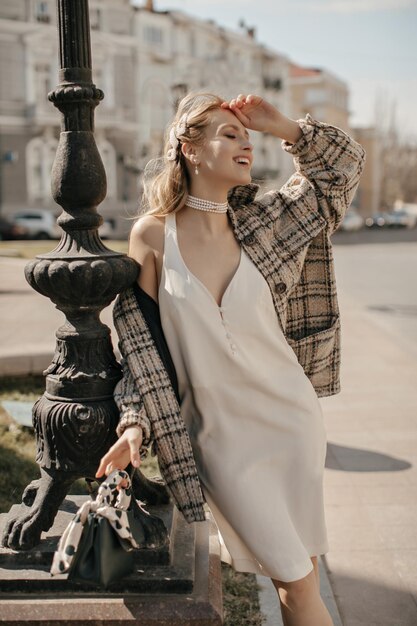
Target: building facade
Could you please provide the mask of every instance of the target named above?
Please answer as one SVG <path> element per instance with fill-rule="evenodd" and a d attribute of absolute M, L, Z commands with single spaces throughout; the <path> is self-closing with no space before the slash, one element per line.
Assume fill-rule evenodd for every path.
<path fill-rule="evenodd" d="M 240 93 L 260 93 L 289 116 L 291 111 L 288 83 L 288 59 L 256 42 L 254 30 L 243 26 L 236 32 L 227 30 L 210 21 L 198 20 L 178 11 L 157 11 L 149 1 L 142 7 L 133 6 L 129 0 L 91 0 L 89 4 L 93 59 L 93 82 L 105 92 L 105 97 L 96 110 L 95 138 L 107 173 L 108 190 L 106 199 L 99 208 L 103 215 L 132 215 L 136 214 L 140 189 L 140 174 L 149 158 L 161 155 L 166 127 L 173 115 L 178 101 L 188 90 L 206 89 L 229 99 Z M 58 208 L 51 198 L 50 175 L 59 137 L 60 116 L 46 96 L 58 83 L 58 58 L 56 38 L 56 12 L 54 0 L 3 0 L 0 6 L 0 127 L 1 187 L 0 208 L 5 214 L 24 208 Z M 282 151 L 275 137 L 252 133 L 255 157 L 254 179 L 266 185 L 282 184 L 292 171 L 292 161 Z"/>
<path fill-rule="evenodd" d="M 27 208 L 46 208 L 59 212 L 59 208 L 52 199 L 50 188 L 50 174 L 60 134 L 60 114 L 48 100 L 46 95 L 58 85 L 58 60 L 55 0 L 2 0 L 0 7 L 0 209 L 5 214 Z M 137 173 L 132 165 L 137 153 L 138 132 L 137 109 L 133 98 L 136 60 L 136 42 L 132 26 L 132 9 L 128 0 L 91 0 L 90 5 L 91 33 L 93 52 L 93 80 L 105 93 L 105 98 L 96 109 L 95 124 L 95 139 L 107 173 L 107 197 L 100 207 L 100 212 L 105 215 L 136 207 L 138 194 Z"/>
<path fill-rule="evenodd" d="M 237 32 L 224 29 L 212 21 L 199 20 L 179 11 L 155 11 L 150 1 L 145 6 L 136 8 L 135 30 L 138 44 L 138 60 L 136 80 L 140 130 L 140 153 L 144 159 L 160 155 L 163 148 L 165 128 L 175 113 L 177 102 L 190 90 L 207 90 L 229 99 L 241 93 L 256 93 L 262 95 L 284 112 L 290 114 L 290 102 L 288 86 L 288 58 L 268 49 L 256 42 L 254 30 L 244 26 Z M 288 178 L 293 164 L 282 151 L 275 137 L 253 133 L 251 137 L 254 145 L 255 164 L 252 177 L 262 183 L 276 185 Z"/>
<path fill-rule="evenodd" d="M 366 149 L 366 162 L 359 186 L 352 204 L 365 218 L 380 210 L 381 180 L 381 143 L 377 131 L 374 127 L 362 128 L 351 128 L 349 122 L 349 92 L 347 84 L 331 73 L 323 69 L 302 67 L 292 63 L 289 70 L 290 78 L 291 104 L 292 116 L 297 119 L 309 113 L 315 118 L 341 128 L 353 136 Z"/>
<path fill-rule="evenodd" d="M 349 115 L 348 102 L 349 92 L 347 84 L 331 73 L 326 70 L 317 68 L 307 68 L 291 63 L 289 70 L 289 80 L 291 96 L 291 103 L 292 113 L 297 119 L 309 113 L 315 118 L 343 129 L 349 132 Z"/>
<path fill-rule="evenodd" d="M 263 96 L 285 114 L 297 120 L 308 112 L 318 118 L 348 130 L 348 90 L 345 83 L 326 71 L 299 67 L 285 56 L 257 42 L 254 28 L 250 28 L 242 22 L 236 31 L 223 28 L 211 20 L 200 20 L 180 11 L 158 11 L 150 0 L 138 7 L 129 0 L 89 0 L 93 66 L 93 82 L 104 91 L 105 97 L 95 111 L 95 139 L 106 169 L 108 187 L 107 196 L 99 208 L 104 217 L 118 218 L 119 234 L 127 234 L 131 225 L 130 219 L 138 213 L 143 169 L 149 160 L 162 154 L 166 128 L 173 116 L 179 99 L 191 90 L 207 90 L 229 99 L 241 93 L 255 93 Z M 59 211 L 51 197 L 50 174 L 59 138 L 60 115 L 47 98 L 47 94 L 58 85 L 58 61 L 55 0 L 3 0 L 0 4 L 0 211 L 7 214 L 23 208 L 48 208 Z M 293 160 L 281 149 L 279 140 L 269 134 L 250 131 L 254 152 L 253 180 L 260 183 L 264 190 L 282 185 L 293 172 Z"/>

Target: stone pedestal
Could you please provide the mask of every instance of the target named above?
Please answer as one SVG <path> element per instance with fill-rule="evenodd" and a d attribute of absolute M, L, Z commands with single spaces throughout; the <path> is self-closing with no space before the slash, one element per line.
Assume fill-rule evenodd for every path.
<path fill-rule="evenodd" d="M 220 551 L 216 526 L 209 514 L 207 521 L 189 524 L 172 504 L 160 506 L 147 506 L 148 511 L 162 518 L 169 532 L 170 544 L 161 550 L 139 550 L 135 555 L 135 570 L 132 575 L 114 584 L 108 591 L 68 581 L 65 574 L 51 578 L 49 571 L 52 556 L 62 532 L 86 496 L 69 496 L 64 501 L 50 531 L 45 533 L 39 546 L 21 553 L 0 547 L 0 622 L 13 626 L 27 625 L 60 626 L 71 624 L 94 626 L 118 626 L 124 624 L 137 624 L 142 626 L 222 625 L 222 591 Z M 0 533 L 6 517 L 5 514 L 0 517 Z"/>

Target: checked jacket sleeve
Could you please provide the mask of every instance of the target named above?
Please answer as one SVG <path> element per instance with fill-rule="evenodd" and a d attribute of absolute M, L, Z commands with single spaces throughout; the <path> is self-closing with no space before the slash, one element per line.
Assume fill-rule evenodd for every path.
<path fill-rule="evenodd" d="M 296 203 L 305 210 L 318 210 L 321 216 L 325 218 L 330 234 L 336 230 L 340 224 L 353 199 L 364 167 L 366 155 L 364 148 L 340 128 L 315 119 L 308 113 L 305 118 L 297 120 L 302 132 L 301 138 L 294 144 L 283 140 L 281 144 L 284 150 L 292 155 L 296 171 L 280 190 L 280 196 L 285 200 Z"/>
<path fill-rule="evenodd" d="M 148 449 L 152 440 L 151 424 L 144 407 L 142 397 L 132 376 L 129 367 L 123 357 L 121 363 L 123 373 L 122 377 L 116 385 L 113 394 L 114 399 L 119 411 L 120 418 L 116 431 L 118 438 L 123 434 L 124 430 L 130 426 L 135 425 L 141 427 L 143 435 L 142 443 L 139 451 L 141 458 L 145 458 L 148 454 Z"/>

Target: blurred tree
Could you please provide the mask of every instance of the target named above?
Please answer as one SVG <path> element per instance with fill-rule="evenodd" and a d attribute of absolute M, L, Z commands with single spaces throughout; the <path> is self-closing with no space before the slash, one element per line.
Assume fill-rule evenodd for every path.
<path fill-rule="evenodd" d="M 376 123 L 381 139 L 381 166 L 382 170 L 381 183 L 381 202 L 382 208 L 391 209 L 397 199 L 407 203 L 417 203 L 417 137 L 400 135 L 398 128 L 396 114 L 397 102 L 394 98 L 390 103 L 387 93 L 380 93 L 375 108 Z"/>

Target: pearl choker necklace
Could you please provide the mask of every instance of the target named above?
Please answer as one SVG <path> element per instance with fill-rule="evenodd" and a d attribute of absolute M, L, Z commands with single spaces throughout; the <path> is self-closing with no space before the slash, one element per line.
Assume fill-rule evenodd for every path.
<path fill-rule="evenodd" d="M 194 196 L 188 195 L 186 202 L 186 205 L 199 210 L 223 213 L 227 212 L 229 204 L 227 201 L 223 203 L 219 203 L 199 198 Z"/>

